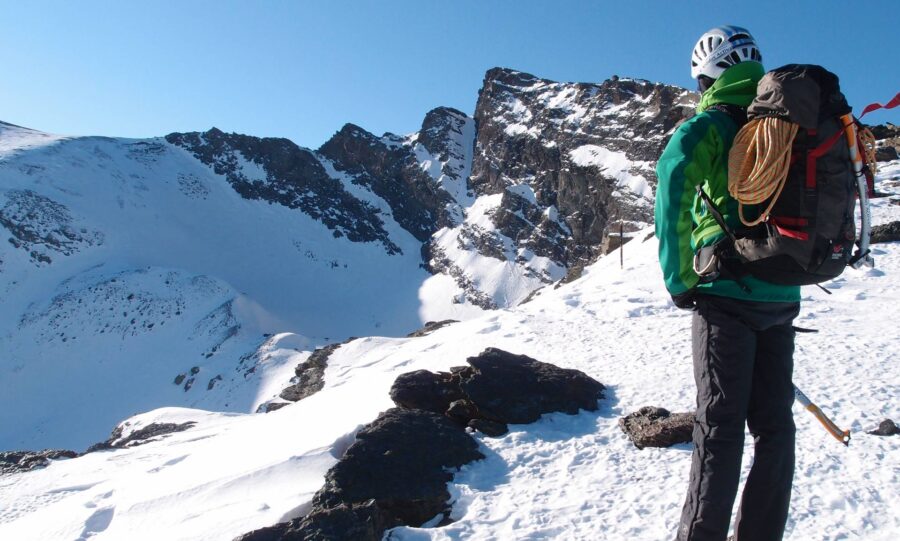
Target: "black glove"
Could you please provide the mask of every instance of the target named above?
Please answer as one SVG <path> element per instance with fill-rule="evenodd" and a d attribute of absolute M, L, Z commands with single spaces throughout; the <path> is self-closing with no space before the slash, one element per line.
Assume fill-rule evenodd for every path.
<path fill-rule="evenodd" d="M 684 310 L 693 311 L 697 309 L 694 289 L 690 289 L 682 293 L 671 295 L 673 302 L 677 308 Z"/>

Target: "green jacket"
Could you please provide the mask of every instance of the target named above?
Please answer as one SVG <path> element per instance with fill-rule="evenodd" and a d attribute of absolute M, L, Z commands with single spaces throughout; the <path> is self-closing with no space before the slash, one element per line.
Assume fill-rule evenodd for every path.
<path fill-rule="evenodd" d="M 748 276 L 742 280 L 752 292 L 747 293 L 733 281 L 722 279 L 698 285 L 699 278 L 692 268 L 695 249 L 710 245 L 725 235 L 696 194 L 696 187 L 701 184 L 731 227 L 738 227 L 737 201 L 728 194 L 728 154 L 737 131 L 734 121 L 724 112 L 706 109 L 716 104 L 725 103 L 747 107 L 755 96 L 757 83 L 765 73 L 761 63 L 748 61 L 737 64 L 726 70 L 702 96 L 695 116 L 682 124 L 672 136 L 657 164 L 658 183 L 655 206 L 655 229 L 659 244 L 659 257 L 667 290 L 674 296 L 695 287 L 706 293 L 740 299 L 759 301 L 794 302 L 800 300 L 800 287 L 771 284 Z"/>

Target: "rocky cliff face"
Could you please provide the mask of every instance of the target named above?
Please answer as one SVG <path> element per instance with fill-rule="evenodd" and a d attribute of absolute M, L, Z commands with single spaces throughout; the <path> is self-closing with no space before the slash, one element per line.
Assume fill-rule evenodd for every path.
<path fill-rule="evenodd" d="M 613 78 L 600 84 L 558 83 L 511 70 L 497 68 L 487 72 L 475 112 L 478 133 L 471 184 L 478 194 L 508 193 L 511 186 L 526 186 L 534 199 L 504 195 L 496 221 L 507 223 L 502 232 L 514 239 L 523 238 L 534 251 L 567 267 L 603 253 L 610 223 L 622 219 L 628 222 L 625 230 L 632 231 L 652 221 L 652 188 L 655 184 L 655 162 L 673 128 L 692 113 L 696 95 L 683 89 L 643 81 Z M 539 212 L 553 209 L 543 220 L 510 221 L 504 217 L 510 213 L 524 217 L 528 206 Z"/>
<path fill-rule="evenodd" d="M 625 232 L 633 232 L 651 223 L 655 162 L 672 130 L 693 112 L 697 95 L 680 88 L 636 80 L 614 78 L 599 84 L 553 82 L 509 69 L 495 68 L 487 72 L 475 111 L 476 137 L 469 188 L 478 199 L 466 208 L 466 217 L 460 225 L 439 232 L 426 247 L 425 256 L 432 270 L 452 276 L 461 290 L 460 301 L 484 307 L 507 306 L 521 301 L 536 288 L 560 278 L 619 245 L 618 224 L 622 220 Z M 498 284 L 495 276 L 506 273 L 505 285 Z"/>

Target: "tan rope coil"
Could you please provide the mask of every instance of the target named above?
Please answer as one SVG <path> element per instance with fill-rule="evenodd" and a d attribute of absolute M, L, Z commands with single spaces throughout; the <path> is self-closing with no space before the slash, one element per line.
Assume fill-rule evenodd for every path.
<path fill-rule="evenodd" d="M 864 157 L 865 161 L 873 175 L 877 174 L 876 145 L 876 139 L 868 127 L 863 127 L 858 131 L 858 135 L 863 147 L 865 155 Z"/>
<path fill-rule="evenodd" d="M 797 133 L 799 126 L 788 121 L 772 117 L 756 118 L 745 124 L 737 134 L 729 154 L 728 192 L 739 202 L 739 215 L 741 222 L 748 226 L 753 226 L 765 221 L 783 189 L 790 165 L 792 142 Z M 742 206 L 759 204 L 771 198 L 771 202 L 756 220 L 746 220 Z"/>

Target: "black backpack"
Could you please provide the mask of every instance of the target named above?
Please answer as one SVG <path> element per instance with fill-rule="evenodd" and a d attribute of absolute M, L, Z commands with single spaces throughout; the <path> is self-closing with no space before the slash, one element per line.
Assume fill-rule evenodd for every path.
<path fill-rule="evenodd" d="M 855 253 L 855 203 L 858 196 L 866 219 L 868 210 L 866 183 L 858 180 L 866 172 L 858 154 L 859 146 L 855 119 L 850 115 L 851 109 L 840 90 L 837 77 L 820 66 L 791 64 L 767 73 L 757 86 L 757 96 L 747 110 L 747 119 L 775 117 L 795 123 L 799 128 L 791 146 L 791 161 L 784 187 L 764 222 L 749 228 L 730 229 L 712 202 L 699 187 L 698 193 L 726 233 L 724 241 L 698 251 L 694 264 L 701 281 L 712 281 L 720 276 L 738 281 L 748 274 L 771 283 L 786 285 L 814 285 L 838 277 L 848 265 L 871 260 L 868 256 L 868 238 Z M 850 137 L 858 148 L 851 152 Z M 767 207 L 771 199 L 760 206 Z"/>

